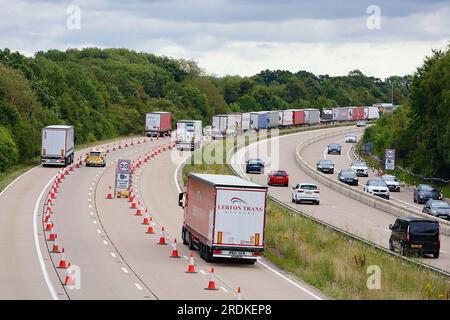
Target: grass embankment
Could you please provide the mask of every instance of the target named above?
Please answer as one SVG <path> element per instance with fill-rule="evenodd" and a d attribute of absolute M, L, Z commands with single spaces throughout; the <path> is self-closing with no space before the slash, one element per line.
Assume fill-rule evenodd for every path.
<path fill-rule="evenodd" d="M 413 186 L 419 184 L 430 184 L 430 180 L 425 180 L 402 171 L 398 169 L 393 170 L 388 173 L 395 175 L 400 181 L 402 181 L 408 185 Z M 355 149 L 359 156 L 371 167 L 379 170 L 382 166 L 379 161 L 378 161 L 367 154 L 361 152 L 362 139 L 356 143 Z M 431 183 L 440 189 L 446 198 L 450 198 L 450 184 Z"/>
<path fill-rule="evenodd" d="M 24 163 L 21 163 L 8 169 L 8 170 L 4 172 L 0 172 L 0 193 L 9 184 L 20 175 L 34 167 L 40 164 L 40 159 L 41 158 L 37 157 L 33 159 Z M 94 146 L 127 138 L 135 138 L 140 136 L 138 135 L 131 135 L 129 136 L 125 136 L 112 139 L 90 142 L 78 145 L 76 145 L 75 150 L 80 150 Z"/>
<path fill-rule="evenodd" d="M 281 268 L 294 274 L 308 283 L 316 287 L 332 298 L 341 299 L 448 299 L 450 292 L 450 281 L 447 277 L 442 276 L 399 258 L 390 255 L 373 247 L 352 239 L 285 208 L 268 199 L 267 203 L 266 244 L 265 256 Z M 183 181 L 186 182 L 189 172 L 196 172 L 220 174 L 233 174 L 227 164 L 195 164 L 187 162 L 183 169 Z M 379 266 L 381 273 L 381 289 L 367 289 L 367 283 L 368 277 L 367 268 L 372 265 Z"/>

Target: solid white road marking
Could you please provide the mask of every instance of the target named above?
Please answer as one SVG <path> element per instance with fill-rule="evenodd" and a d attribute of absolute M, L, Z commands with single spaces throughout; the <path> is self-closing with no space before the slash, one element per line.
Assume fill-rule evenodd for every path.
<path fill-rule="evenodd" d="M 45 192 L 50 185 L 54 180 L 53 176 L 44 188 L 39 195 L 35 205 L 33 216 L 33 227 L 35 244 L 38 257 L 40 265 L 44 278 L 53 300 L 59 300 L 58 295 L 57 297 L 56 291 L 51 282 L 48 274 L 46 269 L 39 243 L 38 233 L 37 226 L 37 219 L 39 208 L 40 203 Z"/>
<path fill-rule="evenodd" d="M 41 166 L 39 165 L 30 169 L 15 179 L 4 188 L 0 193 L 0 197 L 13 185 L 22 178 L 28 174 L 33 170 Z"/>

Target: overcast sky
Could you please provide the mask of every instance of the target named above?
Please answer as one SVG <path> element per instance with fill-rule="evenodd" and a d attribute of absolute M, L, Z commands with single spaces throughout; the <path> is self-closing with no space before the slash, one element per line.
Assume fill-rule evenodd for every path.
<path fill-rule="evenodd" d="M 343 1 L 321 0 L 310 1 L 280 0 L 130 0 L 126 1 L 88 0 L 72 1 L 56 0 L 41 1 L 35 0 L 0 0 L 0 48 L 7 47 L 30 56 L 41 50 L 92 47 L 121 47 L 179 58 L 194 59 L 209 73 L 220 75 L 234 74 L 252 75 L 264 69 L 306 70 L 317 74 L 344 75 L 357 68 L 366 74 L 382 78 L 395 74 L 400 75 L 411 73 L 420 65 L 426 55 L 430 55 L 432 49 L 444 49 L 450 41 L 450 1 L 427 1 L 415 0 L 393 1 L 355 0 Z M 75 13 L 69 10 L 75 4 L 80 10 L 79 29 Z M 375 17 L 378 7 L 380 12 L 380 20 Z"/>

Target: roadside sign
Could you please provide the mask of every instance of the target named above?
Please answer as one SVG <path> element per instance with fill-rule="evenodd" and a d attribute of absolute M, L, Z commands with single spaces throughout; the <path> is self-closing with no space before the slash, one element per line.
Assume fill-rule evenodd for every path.
<path fill-rule="evenodd" d="M 119 189 L 128 189 L 130 185 L 130 174 L 128 173 L 117 173 L 116 182 L 116 188 Z"/>
<path fill-rule="evenodd" d="M 131 173 L 131 160 L 127 160 L 121 159 L 119 160 L 118 161 L 117 172 L 122 173 L 127 173 L 127 174 Z"/>
<path fill-rule="evenodd" d="M 393 149 L 386 149 L 385 152 L 385 170 L 394 170 L 395 168 L 395 150 Z"/>

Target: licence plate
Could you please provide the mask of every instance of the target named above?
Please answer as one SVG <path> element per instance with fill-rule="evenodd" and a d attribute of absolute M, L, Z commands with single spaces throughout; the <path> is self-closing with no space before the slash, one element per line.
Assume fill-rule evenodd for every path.
<path fill-rule="evenodd" d="M 307 191 L 306 194 L 312 194 L 312 192 L 311 191 Z"/>
<path fill-rule="evenodd" d="M 243 256 L 243 252 L 241 251 L 231 251 L 231 256 L 234 258 L 241 258 Z"/>
<path fill-rule="evenodd" d="M 412 243 L 411 248 L 422 248 L 422 245 L 420 244 L 413 244 Z"/>

